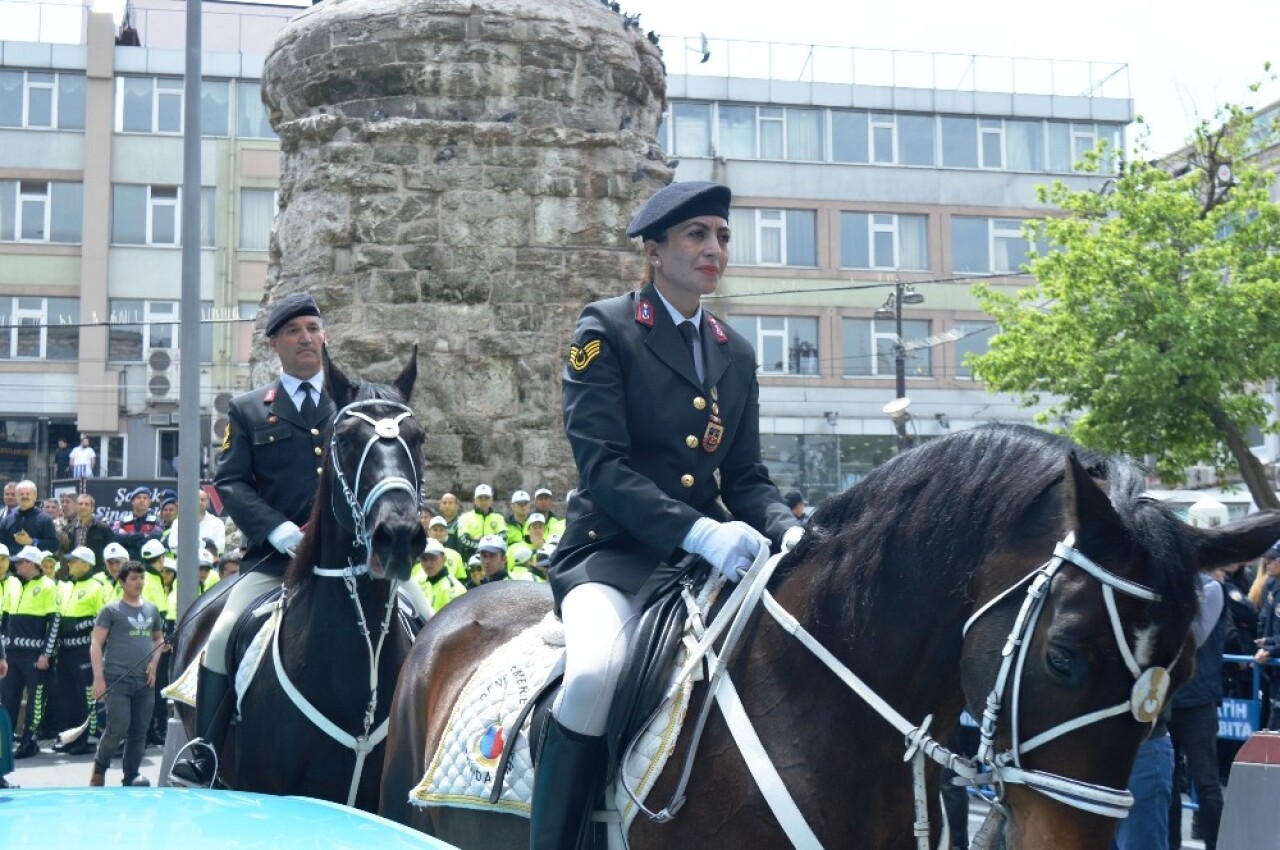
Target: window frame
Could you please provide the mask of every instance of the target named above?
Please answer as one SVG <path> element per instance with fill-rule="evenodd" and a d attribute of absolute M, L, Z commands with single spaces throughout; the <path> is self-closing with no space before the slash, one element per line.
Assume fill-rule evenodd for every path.
<path fill-rule="evenodd" d="M 43 244 L 49 243 L 52 230 L 52 202 L 51 181 L 29 180 L 18 180 L 17 185 L 15 214 L 14 243 Z M 25 204 L 38 198 L 43 205 L 42 224 L 42 236 L 37 238 L 23 236 L 24 222 L 25 218 L 24 213 Z M 43 184 L 43 194 L 39 195 L 24 191 L 25 186 Z"/>
<path fill-rule="evenodd" d="M 7 338 L 0 336 L 0 362 L 47 362 L 73 363 L 79 361 L 79 299 L 75 298 L 13 295 L 0 297 L 0 301 L 6 302 L 8 307 L 4 323 L 0 328 L 0 334 L 7 334 Z M 50 300 L 76 302 L 75 318 L 71 326 L 76 328 L 74 349 L 68 356 L 49 359 L 49 329 L 52 325 L 50 318 Z M 38 353 L 33 355 L 21 354 L 23 329 L 36 329 Z M 39 302 L 39 308 L 24 303 L 29 302 Z"/>
<path fill-rule="evenodd" d="M 749 321 L 754 324 L 754 337 L 747 336 L 755 355 L 757 370 L 761 376 L 814 379 L 823 377 L 820 355 L 820 343 L 822 324 L 818 315 L 763 313 L 739 313 L 730 315 L 731 325 L 742 332 L 742 323 Z M 803 370 L 803 356 L 798 349 L 796 355 L 799 368 L 792 370 L 792 350 L 790 343 L 793 331 L 791 325 L 793 321 L 811 323 L 813 334 L 812 353 L 814 371 L 808 372 Z M 773 370 L 764 360 L 765 340 L 781 341 L 784 367 L 782 371 Z M 763 319 L 781 320 L 783 328 L 765 328 Z M 798 340 L 803 345 L 807 345 L 809 340 Z"/>

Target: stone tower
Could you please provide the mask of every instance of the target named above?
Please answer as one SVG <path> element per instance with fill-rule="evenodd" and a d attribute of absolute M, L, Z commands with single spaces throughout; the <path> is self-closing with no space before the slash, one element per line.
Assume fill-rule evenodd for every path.
<path fill-rule="evenodd" d="M 561 422 L 560 374 L 577 315 L 586 302 L 632 289 L 642 274 L 641 256 L 623 232 L 641 202 L 672 178 L 654 138 L 665 101 L 664 71 L 658 49 L 598 0 L 330 0 L 300 15 L 280 34 L 263 70 L 263 94 L 283 148 L 280 208 L 271 239 L 267 302 L 301 289 L 313 293 L 325 314 L 332 354 L 346 372 L 373 380 L 389 380 L 418 342 L 420 379 L 413 405 L 427 432 L 428 495 L 451 489 L 468 499 L 476 482 L 492 483 L 500 500 L 514 489 L 548 482 L 560 499 L 577 478 Z M 255 379 L 265 380 L 269 352 L 259 347 Z"/>

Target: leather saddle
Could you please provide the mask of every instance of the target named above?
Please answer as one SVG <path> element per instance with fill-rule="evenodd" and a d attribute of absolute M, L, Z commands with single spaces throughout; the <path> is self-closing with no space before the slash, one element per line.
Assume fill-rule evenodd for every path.
<path fill-rule="evenodd" d="M 657 591 L 643 613 L 632 640 L 632 649 L 624 664 L 610 710 L 605 734 L 607 755 L 606 787 L 613 782 L 626 748 L 642 731 L 661 704 L 682 638 L 687 612 L 682 600 L 682 590 L 699 582 L 706 571 L 705 561 L 690 555 L 681 564 L 670 580 Z M 519 731 L 529 719 L 529 753 L 534 766 L 539 762 L 556 696 L 563 684 L 564 657 L 563 651 L 544 683 L 534 693 L 515 720 L 513 728 Z M 496 770 L 490 800 L 496 803 L 501 795 L 514 744 L 505 748 Z"/>

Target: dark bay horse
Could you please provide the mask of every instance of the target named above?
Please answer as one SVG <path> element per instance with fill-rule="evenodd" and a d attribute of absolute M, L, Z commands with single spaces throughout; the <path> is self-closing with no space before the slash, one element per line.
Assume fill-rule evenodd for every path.
<path fill-rule="evenodd" d="M 912 724 L 932 715 L 931 737 L 945 742 L 964 707 L 985 723 L 987 769 L 998 769 L 1006 818 L 993 826 L 993 844 L 1026 850 L 1099 850 L 1108 847 L 1117 817 L 1125 811 L 1129 769 L 1150 723 L 1140 722 L 1164 695 L 1153 683 L 1182 680 L 1190 668 L 1189 625 L 1197 603 L 1197 571 L 1256 556 L 1280 536 L 1280 513 L 1265 513 L 1214 530 L 1194 529 L 1144 493 L 1142 472 L 1127 462 L 1089 455 L 1064 439 L 1021 426 L 990 426 L 956 433 L 900 455 L 818 509 L 801 544 L 782 560 L 768 587 L 774 601 L 836 659 Z M 904 736 L 858 696 L 768 611 L 751 618 L 728 671 L 756 731 L 809 829 L 824 848 L 936 848 L 940 828 L 936 766 L 930 761 L 920 799 L 931 827 L 917 836 L 911 765 L 904 763 Z M 527 847 L 528 821 L 513 815 L 407 804 L 408 792 L 422 776 L 424 755 L 434 752 L 454 698 L 477 665 L 478 647 L 495 647 L 544 615 L 550 603 L 545 591 L 520 582 L 457 599 L 421 631 L 398 684 L 383 780 L 382 813 L 466 848 Z M 712 711 L 686 791 L 687 802 L 668 824 L 637 819 L 630 832 L 631 848 L 783 848 L 793 846 L 756 784 L 717 709 Z M 652 809 L 671 800 L 689 737 L 687 728 L 648 801 Z"/>
<path fill-rule="evenodd" d="M 324 471 L 304 538 L 284 578 L 284 609 L 276 648 L 286 675 L 281 677 L 269 651 L 243 698 L 240 718 L 220 755 L 222 779 L 237 790 L 313 796 L 376 811 L 384 749 L 381 736 L 399 670 L 414 638 L 396 614 L 395 585 L 407 579 L 426 538 L 419 517 L 424 433 L 406 404 L 416 378 L 416 348 L 408 364 L 391 386 L 348 380 L 326 357 L 325 381 L 337 409 Z M 198 599 L 174 648 L 176 669 L 185 669 L 220 611 L 222 594 L 211 592 Z M 194 712 L 183 707 L 181 712 L 188 735 L 193 733 Z"/>

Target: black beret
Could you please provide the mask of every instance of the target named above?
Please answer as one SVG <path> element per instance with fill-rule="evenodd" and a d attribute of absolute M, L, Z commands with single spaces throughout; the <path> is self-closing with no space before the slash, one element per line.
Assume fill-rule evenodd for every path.
<path fill-rule="evenodd" d="M 1269 559 L 1280 559 L 1280 540 L 1277 540 L 1270 548 L 1263 553 L 1262 557 Z"/>
<path fill-rule="evenodd" d="M 789 508 L 793 508 L 797 505 L 805 502 L 804 496 L 797 490 L 791 490 L 784 497 L 784 502 Z"/>
<path fill-rule="evenodd" d="M 264 333 L 269 337 L 273 336 L 291 319 L 301 316 L 313 316 L 320 317 L 320 311 L 313 297 L 306 293 L 293 293 L 280 300 L 271 311 Z"/>
<path fill-rule="evenodd" d="M 673 183 L 665 187 L 652 196 L 632 219 L 626 231 L 628 237 L 659 238 L 671 227 L 681 222 L 703 215 L 715 215 L 727 220 L 732 196 L 729 187 L 709 181 L 689 181 Z"/>

